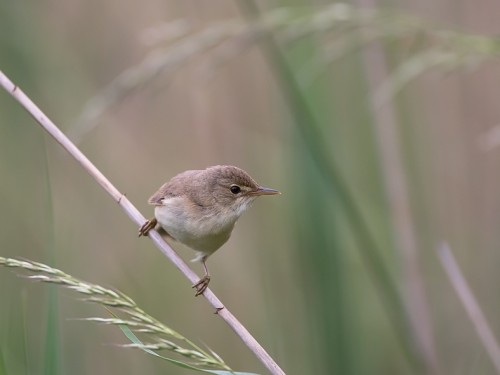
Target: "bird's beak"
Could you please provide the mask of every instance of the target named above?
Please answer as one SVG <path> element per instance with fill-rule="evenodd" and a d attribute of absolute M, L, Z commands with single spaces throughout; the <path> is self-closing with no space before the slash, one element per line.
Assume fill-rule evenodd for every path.
<path fill-rule="evenodd" d="M 268 195 L 273 195 L 282 194 L 277 190 L 273 189 L 259 186 L 255 191 L 252 191 L 248 194 L 251 195 L 255 196 Z"/>

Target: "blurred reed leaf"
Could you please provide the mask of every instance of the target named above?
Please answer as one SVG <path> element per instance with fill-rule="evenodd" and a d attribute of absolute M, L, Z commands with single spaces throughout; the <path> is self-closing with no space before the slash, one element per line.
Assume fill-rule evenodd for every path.
<path fill-rule="evenodd" d="M 396 335 L 400 342 L 402 350 L 412 367 L 418 369 L 421 364 L 412 342 L 409 319 L 399 289 L 387 265 L 382 256 L 383 252 L 373 234 L 368 221 L 363 212 L 353 191 L 348 184 L 331 151 L 331 143 L 326 135 L 328 128 L 332 126 L 332 119 L 335 114 L 331 112 L 331 103 L 323 106 L 320 97 L 325 97 L 324 93 L 316 93 L 304 90 L 299 84 L 295 73 L 297 60 L 278 45 L 272 36 L 263 40 L 262 46 L 275 73 L 278 83 L 290 109 L 298 135 L 308 153 L 321 181 L 331 189 L 331 194 L 342 211 L 354 233 L 354 240 L 363 260 L 373 279 Z M 326 245 L 333 230 L 324 228 L 325 232 L 330 234 L 319 240 L 321 228 L 303 243 L 315 243 L 318 247 L 318 256 L 337 257 L 332 260 L 335 264 L 341 262 L 338 254 L 332 255 L 338 248 L 338 243 Z M 345 282 L 339 278 L 332 277 L 333 272 L 329 272 L 329 282 L 319 282 L 319 288 L 326 288 L 325 293 L 330 294 L 329 285 Z M 245 12 L 251 17 L 259 17 L 257 8 L 253 2 L 245 2 Z M 336 334 L 343 333 L 338 329 L 340 320 L 348 323 L 347 315 L 340 310 L 336 328 L 330 324 L 332 331 L 337 330 Z M 347 360 L 343 360 L 338 370 L 342 372 L 353 366 Z M 312 216 L 320 217 L 325 214 L 324 207 L 313 212 Z M 339 351 L 338 358 L 343 356 L 344 344 L 336 342 Z M 326 337 L 325 348 L 337 338 Z M 309 181 L 310 176 L 296 176 L 304 181 Z M 308 205 L 306 209 L 310 209 L 312 205 Z M 337 296 L 341 295 L 339 290 Z"/>
<path fill-rule="evenodd" d="M 473 68 L 485 60 L 500 57 L 500 38 L 477 35 L 470 35 L 448 31 L 436 31 L 435 36 L 438 42 L 430 47 L 414 54 L 403 61 L 393 72 L 378 90 L 375 96 L 375 104 L 376 108 L 382 107 L 387 101 L 392 100 L 395 95 L 409 83 L 428 71 L 434 68 L 438 68 L 444 71 L 449 71 L 460 68 Z"/>
<path fill-rule="evenodd" d="M 0 375 L 7 375 L 7 372 L 4 361 L 4 356 L 1 344 L 0 346 Z"/>
<path fill-rule="evenodd" d="M 60 356 L 63 350 L 62 349 L 59 334 L 59 323 L 58 292 L 55 287 L 50 286 L 48 296 L 48 310 L 47 314 L 44 359 L 44 374 L 49 375 L 57 375 L 61 373 Z M 44 164 L 43 169 L 46 197 L 45 202 L 47 215 L 45 220 L 46 240 L 46 250 L 50 264 L 54 264 L 56 251 L 55 244 L 55 237 L 52 186 L 50 179 L 49 166 L 46 143 L 47 139 L 43 141 L 44 159 Z"/>
<path fill-rule="evenodd" d="M 123 293 L 77 279 L 70 275 L 60 270 L 41 263 L 31 261 L 0 257 L 0 266 L 22 269 L 32 273 L 27 278 L 66 287 L 86 296 L 85 301 L 100 304 L 110 312 L 112 318 L 91 317 L 83 320 L 95 321 L 102 324 L 117 325 L 132 343 L 131 345 L 122 345 L 126 347 L 138 348 L 150 354 L 161 358 L 179 366 L 198 371 L 222 375 L 234 374 L 239 375 L 256 375 L 250 373 L 234 372 L 225 363 L 219 355 L 212 351 L 208 352 L 178 333 L 149 315 L 137 306 L 133 300 Z M 177 355 L 185 360 L 178 360 L 165 357 L 159 354 L 160 350 L 167 350 Z M 144 343 L 132 332 L 140 333 L 149 341 Z"/>
<path fill-rule="evenodd" d="M 456 66 L 457 56 L 452 53 L 439 50 L 432 48 L 433 49 L 423 51 L 405 60 L 377 90 L 374 100 L 375 106 L 378 109 L 391 99 L 411 81 L 432 68 L 437 67 L 449 67 Z"/>
<path fill-rule="evenodd" d="M 44 363 L 44 374 L 49 375 L 55 375 L 60 374 L 60 355 L 62 352 L 59 336 L 59 315 L 57 290 L 51 286 L 48 296 L 49 301 L 48 304 L 48 308 L 46 326 L 45 348 L 44 355 L 45 356 Z"/>
<path fill-rule="evenodd" d="M 155 46 L 138 65 L 129 67 L 87 102 L 77 120 L 68 131 L 72 139 L 77 142 L 97 125 L 99 120 L 108 109 L 122 101 L 129 94 L 155 82 L 159 76 L 170 78 L 197 57 L 203 67 L 201 81 L 233 58 L 251 48 L 263 38 L 273 35 L 282 47 L 288 47 L 308 36 L 320 36 L 316 40 L 323 44 L 320 49 L 325 52 L 318 61 L 312 55 L 307 75 L 301 80 L 309 84 L 337 60 L 374 41 L 394 41 L 403 44 L 415 37 L 424 41 L 422 48 L 404 60 L 411 64 L 402 71 L 412 71 L 411 66 L 419 65 L 421 71 L 444 65 L 434 60 L 437 56 L 446 57 L 446 62 L 460 66 L 475 61 L 498 57 L 499 49 L 499 38 L 473 35 L 440 28 L 423 19 L 399 12 L 389 11 L 385 9 L 367 9 L 344 3 L 335 3 L 328 6 L 314 8 L 298 7 L 285 7 L 269 10 L 250 21 L 236 19 L 219 21 L 199 30 L 189 27 L 189 22 L 181 19 L 168 25 L 164 24 L 146 29 L 145 34 L 149 35 L 144 43 Z M 425 51 L 433 51 L 433 55 L 426 54 Z"/>

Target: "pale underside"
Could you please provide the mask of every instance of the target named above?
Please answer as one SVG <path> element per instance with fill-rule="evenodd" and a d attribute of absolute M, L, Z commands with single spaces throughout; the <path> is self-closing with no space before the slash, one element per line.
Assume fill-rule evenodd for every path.
<path fill-rule="evenodd" d="M 155 207 L 155 216 L 160 226 L 174 239 L 199 252 L 195 260 L 200 260 L 209 256 L 222 246 L 229 238 L 237 220 L 241 215 L 250 205 L 253 200 L 242 200 L 241 205 L 235 205 L 233 210 L 225 210 L 224 214 L 220 214 L 222 208 L 211 206 L 209 210 L 205 207 L 194 206 L 188 203 L 185 197 L 179 196 L 175 197 L 167 197 L 162 200 L 162 204 Z"/>

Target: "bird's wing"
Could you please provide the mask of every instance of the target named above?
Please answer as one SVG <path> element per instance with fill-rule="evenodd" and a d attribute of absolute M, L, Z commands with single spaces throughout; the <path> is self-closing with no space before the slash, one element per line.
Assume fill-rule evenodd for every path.
<path fill-rule="evenodd" d="M 149 198 L 148 203 L 152 205 L 162 205 L 162 200 L 167 197 L 174 197 L 179 196 L 185 194 L 186 186 L 186 180 L 190 181 L 190 183 L 195 183 L 196 177 L 200 171 L 194 170 L 190 170 L 179 174 L 161 186 L 158 191 Z"/>
<path fill-rule="evenodd" d="M 149 198 L 148 203 L 152 205 L 162 205 L 162 201 L 165 197 L 170 196 L 175 196 L 174 192 L 172 190 L 172 186 L 170 182 L 170 181 L 161 186 L 159 190 L 156 192 Z"/>

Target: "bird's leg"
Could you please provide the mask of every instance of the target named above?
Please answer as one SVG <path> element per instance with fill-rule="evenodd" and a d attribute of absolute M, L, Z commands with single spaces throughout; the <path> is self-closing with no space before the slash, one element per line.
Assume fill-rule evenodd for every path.
<path fill-rule="evenodd" d="M 206 263 L 207 258 L 205 255 L 201 260 L 204 268 L 205 274 L 197 283 L 191 287 L 196 289 L 195 297 L 196 296 L 198 296 L 204 293 L 204 292 L 207 288 L 211 278 L 210 277 L 208 269 Z"/>
<path fill-rule="evenodd" d="M 150 230 L 155 228 L 157 224 L 157 222 L 156 218 L 151 218 L 153 219 L 148 220 L 143 224 L 139 230 L 139 237 L 143 236 L 147 236 Z"/>

